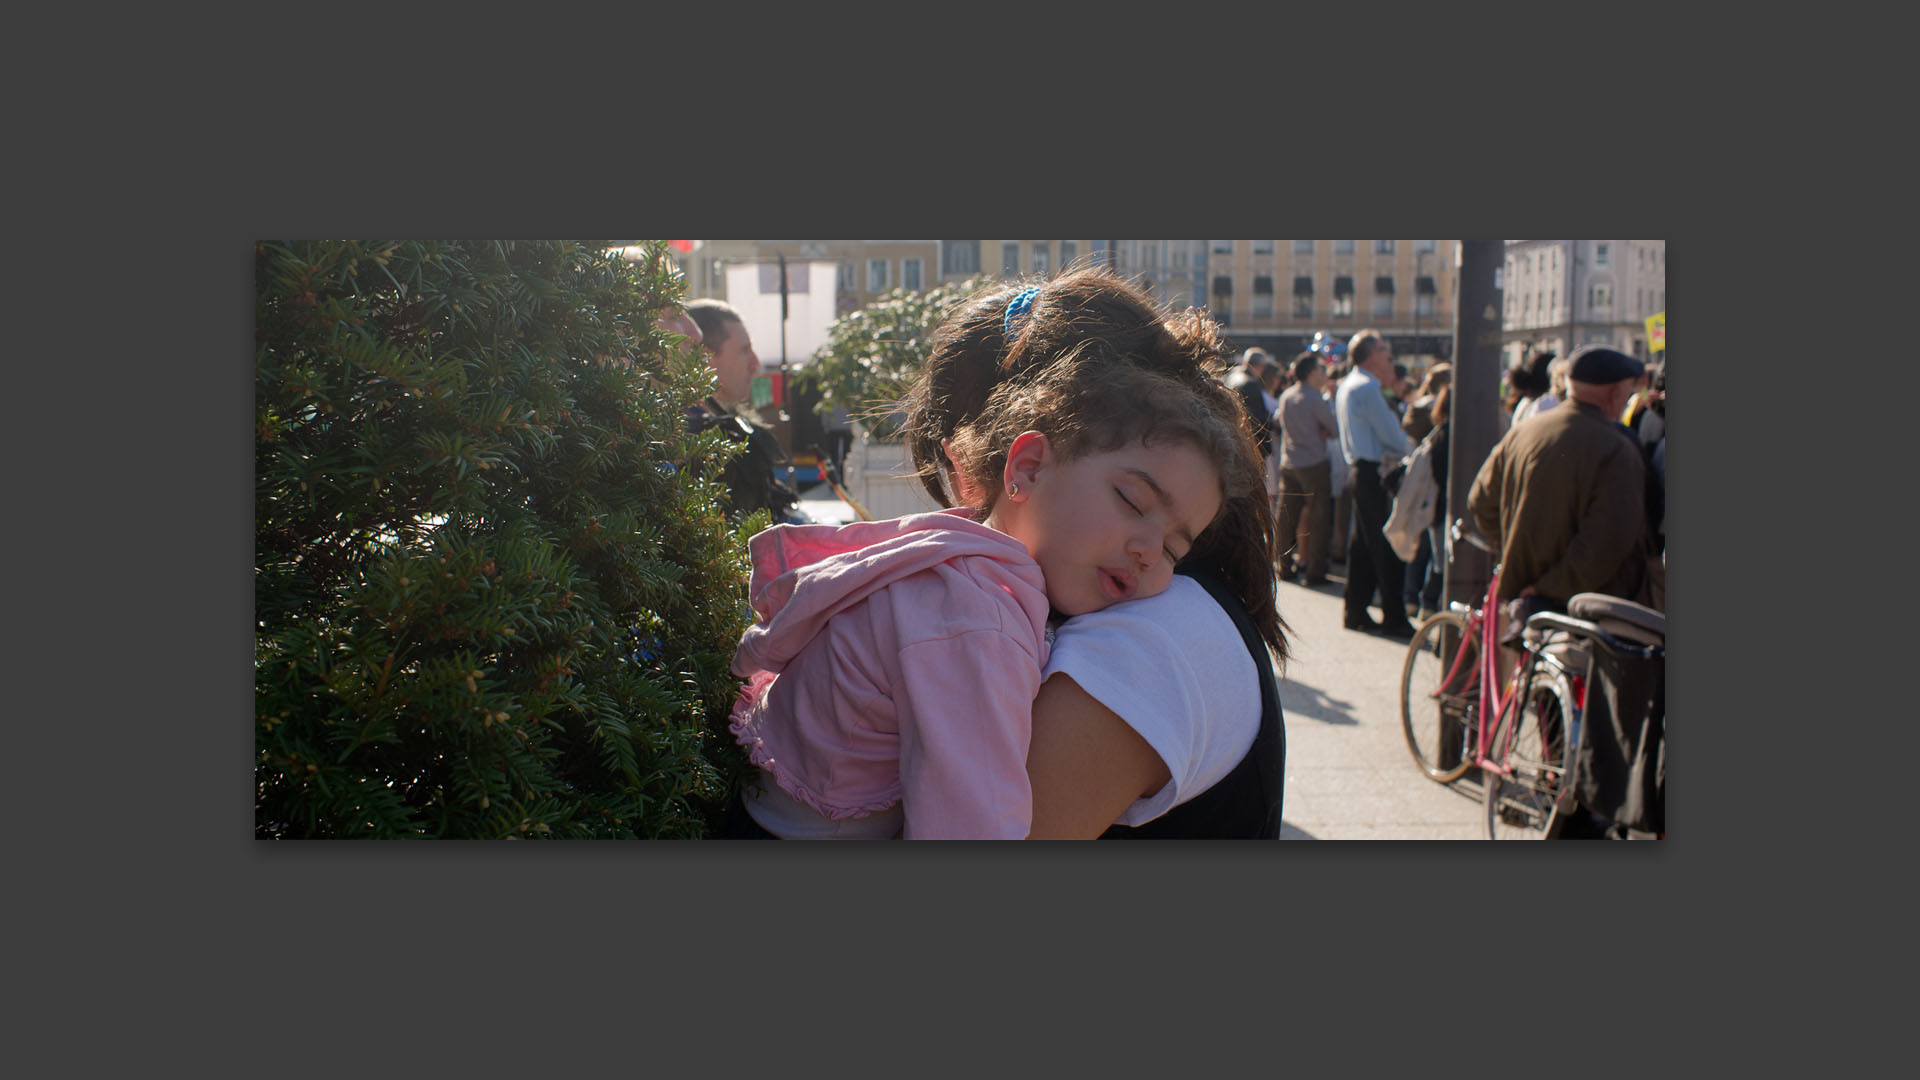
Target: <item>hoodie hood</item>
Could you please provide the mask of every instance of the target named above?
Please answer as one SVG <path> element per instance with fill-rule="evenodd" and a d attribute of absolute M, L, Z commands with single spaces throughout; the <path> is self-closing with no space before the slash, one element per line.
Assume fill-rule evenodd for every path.
<path fill-rule="evenodd" d="M 731 667 L 736 675 L 779 671 L 837 614 L 898 580 L 965 556 L 985 560 L 974 564 L 976 575 L 999 579 L 1011 596 L 1020 597 L 1037 633 L 1043 635 L 1048 611 L 1040 569 L 1020 541 L 974 520 L 978 510 L 957 508 L 880 521 L 836 525 L 780 525 L 761 531 L 748 541 L 752 572 L 750 591 L 756 622 L 743 636 Z"/>

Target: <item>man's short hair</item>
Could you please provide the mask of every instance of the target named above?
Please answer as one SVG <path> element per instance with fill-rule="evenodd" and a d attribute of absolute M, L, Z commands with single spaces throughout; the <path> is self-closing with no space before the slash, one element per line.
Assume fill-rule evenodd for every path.
<path fill-rule="evenodd" d="M 1243 362 L 1250 371 L 1261 371 L 1275 363 L 1271 355 L 1261 348 L 1253 347 L 1246 349 L 1243 355 Z"/>
<path fill-rule="evenodd" d="M 726 302 L 716 299 L 699 299 L 686 304 L 686 310 L 701 330 L 703 342 L 709 349 L 717 351 L 721 342 L 732 332 L 726 325 L 729 321 L 737 325 L 744 326 L 744 321 L 739 312 Z"/>
<path fill-rule="evenodd" d="M 1546 392 L 1551 385 L 1548 369 L 1556 354 L 1550 351 L 1537 352 L 1530 358 L 1519 363 L 1508 371 L 1508 380 L 1510 384 L 1524 392 L 1538 394 Z"/>
<path fill-rule="evenodd" d="M 1386 347 L 1386 342 L 1378 330 L 1371 328 L 1365 328 L 1355 333 L 1350 340 L 1348 354 L 1350 361 L 1356 366 L 1368 361 L 1375 350 Z"/>
<path fill-rule="evenodd" d="M 1291 365 L 1291 377 L 1296 383 L 1304 382 L 1312 372 L 1319 364 L 1319 359 L 1313 351 L 1305 351 L 1295 357 Z"/>

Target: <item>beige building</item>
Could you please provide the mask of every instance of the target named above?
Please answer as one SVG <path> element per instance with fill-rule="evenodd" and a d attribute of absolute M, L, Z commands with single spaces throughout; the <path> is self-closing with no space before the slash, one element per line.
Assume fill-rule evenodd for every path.
<path fill-rule="evenodd" d="M 1563 358 L 1582 345 L 1599 343 L 1646 361 L 1654 358 L 1647 344 L 1646 318 L 1665 311 L 1665 240 L 1507 240 L 1503 273 L 1503 362 L 1508 367 L 1539 350 L 1551 350 Z"/>
<path fill-rule="evenodd" d="M 724 266 L 733 260 L 828 259 L 841 263 L 839 309 L 851 312 L 895 287 L 925 288 L 978 275 L 1006 277 L 1055 274 L 1067 266 L 1102 260 L 1137 281 L 1173 310 L 1202 305 L 1222 321 L 1235 348 L 1259 346 L 1285 359 L 1304 349 L 1318 331 L 1343 340 L 1364 326 L 1383 331 L 1400 357 L 1414 370 L 1451 357 L 1456 240 L 1332 240 L 998 239 L 992 240 L 709 240 L 687 260 L 690 296 L 725 298 Z"/>
<path fill-rule="evenodd" d="M 1455 240 L 1214 240 L 1176 243 L 1200 245 L 1204 261 L 1194 279 L 1192 303 L 1203 304 L 1226 325 L 1236 345 L 1258 345 L 1285 360 L 1306 347 L 1317 331 L 1342 340 L 1367 326 L 1383 332 L 1398 358 L 1416 371 L 1452 355 L 1452 307 L 1456 294 Z"/>
<path fill-rule="evenodd" d="M 1207 240 L 1125 239 L 1036 241 L 1028 240 L 942 241 L 942 280 L 962 278 L 980 272 L 1009 276 L 1051 272 L 1086 257 L 1105 262 L 1138 281 L 1172 310 L 1206 306 L 1226 327 L 1236 348 L 1259 346 L 1285 359 L 1304 349 L 1318 330 L 1343 339 L 1364 326 L 1381 330 L 1394 345 L 1395 352 L 1416 369 L 1451 356 L 1456 273 L 1454 240 Z"/>

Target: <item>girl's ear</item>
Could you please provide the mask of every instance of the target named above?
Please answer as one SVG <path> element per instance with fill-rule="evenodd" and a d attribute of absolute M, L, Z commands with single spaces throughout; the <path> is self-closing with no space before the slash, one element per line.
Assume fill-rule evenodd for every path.
<path fill-rule="evenodd" d="M 1029 430 L 1018 435 L 1009 448 L 1003 475 L 1003 485 L 1007 497 L 1014 502 L 1024 502 L 1030 496 L 1040 473 L 1052 463 L 1052 452 L 1048 437 L 1039 431 Z"/>

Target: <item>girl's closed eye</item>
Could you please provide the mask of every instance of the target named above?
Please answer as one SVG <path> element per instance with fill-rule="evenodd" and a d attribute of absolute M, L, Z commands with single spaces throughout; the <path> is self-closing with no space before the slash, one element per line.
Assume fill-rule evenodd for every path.
<path fill-rule="evenodd" d="M 1120 487 L 1114 487 L 1114 492 L 1137 516 L 1145 516 L 1144 512 Z M 1163 552 L 1167 557 L 1171 565 L 1177 565 L 1181 558 L 1169 547 L 1163 546 Z"/>

